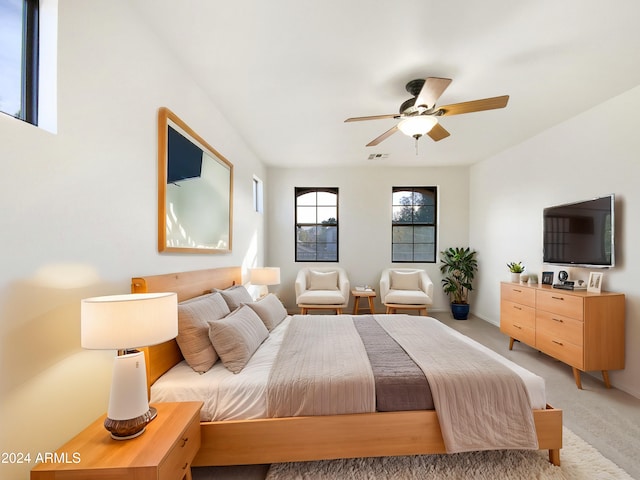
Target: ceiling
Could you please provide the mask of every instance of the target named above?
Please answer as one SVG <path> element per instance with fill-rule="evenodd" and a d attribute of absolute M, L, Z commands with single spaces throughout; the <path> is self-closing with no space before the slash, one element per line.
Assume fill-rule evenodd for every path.
<path fill-rule="evenodd" d="M 640 2 L 634 0 L 607 2 L 600 0 L 485 0 L 481 2 L 458 0 L 233 0 L 131 0 L 141 16 L 176 55 L 258 157 L 268 165 L 286 167 L 386 165 L 391 166 L 437 166 L 470 165 L 498 153 L 640 84 Z M 417 141 L 398 132 L 374 148 L 365 145 L 398 122 L 392 119 L 345 123 L 347 117 L 396 113 L 401 103 L 411 97 L 404 88 L 409 80 L 430 76 L 454 79 L 437 104 L 442 105 L 508 94 L 510 98 L 507 108 L 440 118 L 440 122 L 452 135 L 436 143 L 426 136 Z M 389 156 L 369 160 L 370 154 Z"/>

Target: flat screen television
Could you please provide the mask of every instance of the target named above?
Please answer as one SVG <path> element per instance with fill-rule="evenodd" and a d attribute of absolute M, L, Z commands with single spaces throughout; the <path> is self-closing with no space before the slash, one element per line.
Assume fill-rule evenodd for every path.
<path fill-rule="evenodd" d="M 193 178 L 201 177 L 203 152 L 200 147 L 196 145 L 170 126 L 168 126 L 168 160 L 167 183 L 169 184 Z"/>
<path fill-rule="evenodd" d="M 615 263 L 615 196 L 610 195 L 583 201 L 544 208 L 543 214 L 543 262 L 551 264 L 580 266 L 587 267 L 613 267 Z"/>

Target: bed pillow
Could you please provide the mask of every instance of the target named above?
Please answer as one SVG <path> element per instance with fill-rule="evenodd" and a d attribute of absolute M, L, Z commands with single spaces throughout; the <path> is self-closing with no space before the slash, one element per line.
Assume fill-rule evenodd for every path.
<path fill-rule="evenodd" d="M 268 331 L 272 330 L 284 320 L 288 314 L 282 303 L 275 294 L 270 293 L 256 302 L 248 303 L 246 304 L 255 311 L 266 327 Z"/>
<path fill-rule="evenodd" d="M 230 310 L 233 311 L 245 303 L 253 302 L 253 299 L 250 294 L 247 290 L 243 285 L 235 285 L 224 290 L 214 290 L 219 293 L 220 293 L 226 302 Z"/>
<path fill-rule="evenodd" d="M 223 319 L 209 321 L 209 338 L 225 367 L 233 373 L 239 373 L 245 366 L 257 349 L 268 336 L 269 332 L 254 310 L 247 305 L 243 305 Z"/>
<path fill-rule="evenodd" d="M 230 313 L 228 306 L 219 293 L 212 293 L 182 302 L 178 305 L 178 333 L 176 340 L 184 358 L 194 371 L 201 373 L 208 371 L 219 358 L 209 338 L 209 320 L 216 320 L 222 318 Z"/>
<path fill-rule="evenodd" d="M 420 290 L 420 271 L 405 272 L 395 271 L 391 271 L 391 288 L 398 290 Z"/>
<path fill-rule="evenodd" d="M 310 279 L 310 285 L 309 290 L 338 290 L 338 272 L 336 271 L 323 272 L 311 270 L 309 271 Z"/>

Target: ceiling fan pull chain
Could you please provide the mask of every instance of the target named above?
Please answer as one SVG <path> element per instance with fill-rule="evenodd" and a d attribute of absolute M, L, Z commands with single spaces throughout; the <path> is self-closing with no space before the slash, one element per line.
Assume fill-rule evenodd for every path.
<path fill-rule="evenodd" d="M 419 138 L 417 135 L 415 138 L 415 148 L 416 156 L 418 156 L 418 142 Z"/>

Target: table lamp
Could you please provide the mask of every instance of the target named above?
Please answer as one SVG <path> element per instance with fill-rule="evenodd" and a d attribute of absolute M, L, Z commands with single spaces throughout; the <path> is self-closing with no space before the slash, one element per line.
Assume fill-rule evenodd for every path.
<path fill-rule="evenodd" d="M 89 298 L 81 300 L 81 344 L 83 348 L 117 350 L 114 365 L 108 410 L 104 425 L 114 439 L 123 440 L 137 437 L 144 432 L 146 426 L 156 415 L 156 409 L 149 406 L 147 390 L 147 374 L 144 353 L 135 348 L 158 344 L 176 337 L 178 332 L 177 311 L 177 295 L 173 293 L 145 293 L 105 296 Z"/>
<path fill-rule="evenodd" d="M 250 269 L 250 282 L 254 285 L 258 285 L 263 287 L 261 291 L 260 298 L 261 298 L 268 294 L 268 285 L 276 285 L 280 284 L 280 267 L 261 267 L 259 268 L 254 268 Z"/>

